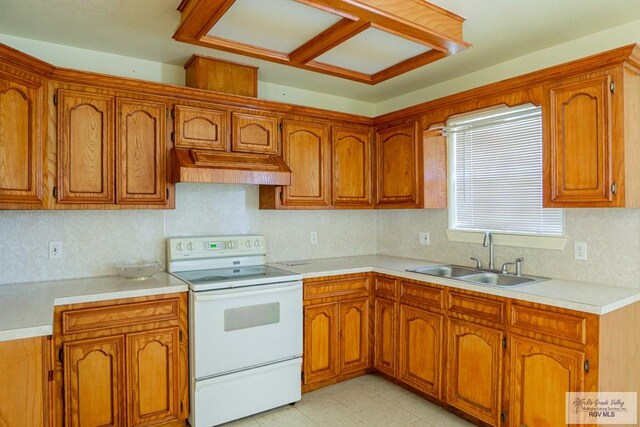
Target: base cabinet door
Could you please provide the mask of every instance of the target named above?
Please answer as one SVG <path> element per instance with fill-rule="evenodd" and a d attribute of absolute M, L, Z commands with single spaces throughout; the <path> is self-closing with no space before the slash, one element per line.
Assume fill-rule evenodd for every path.
<path fill-rule="evenodd" d="M 0 342 L 0 359 L 3 364 L 3 371 L 0 377 L 0 426 L 44 426 L 48 425 L 45 420 L 47 389 L 48 385 L 45 373 L 46 359 L 45 353 L 49 351 L 49 341 L 43 337 L 37 337 Z"/>
<path fill-rule="evenodd" d="M 64 357 L 65 409 L 65 426 L 120 426 L 125 425 L 125 384 L 124 335 L 97 339 L 66 343 L 63 350 Z"/>
<path fill-rule="evenodd" d="M 400 304 L 399 333 L 399 369 L 398 378 L 424 392 L 437 398 L 441 398 L 443 335 L 443 315 L 417 309 Z"/>
<path fill-rule="evenodd" d="M 341 302 L 339 307 L 340 331 L 340 373 L 346 373 L 352 371 L 362 370 L 367 368 L 369 363 L 369 298 L 363 298 L 356 300 Z"/>
<path fill-rule="evenodd" d="M 376 369 L 392 377 L 396 377 L 396 348 L 397 346 L 396 333 L 397 303 L 380 298 L 375 298 L 375 316 L 374 320 L 375 330 L 375 334 L 374 365 Z"/>
<path fill-rule="evenodd" d="M 520 427 L 552 427 L 565 425 L 565 393 L 571 391 L 584 391 L 584 372 L 585 354 L 579 351 L 565 348 L 525 338 L 514 336 L 511 340 L 509 379 L 510 397 L 509 426 Z"/>
<path fill-rule="evenodd" d="M 127 353 L 127 378 L 129 394 L 128 399 L 128 425 L 137 426 L 156 424 L 162 422 L 176 421 L 180 419 L 179 352 L 179 327 L 162 330 L 145 332 L 126 335 Z"/>
<path fill-rule="evenodd" d="M 491 425 L 496 426 L 500 425 L 502 389 L 503 332 L 499 330 L 472 324 L 450 318 L 448 326 L 448 345 L 447 388 L 446 399 L 449 404 Z"/>
<path fill-rule="evenodd" d="M 318 381 L 329 379 L 337 376 L 339 371 L 338 356 L 339 337 L 338 334 L 338 303 L 331 303 L 305 307 L 304 312 L 304 383 L 309 384 Z"/>

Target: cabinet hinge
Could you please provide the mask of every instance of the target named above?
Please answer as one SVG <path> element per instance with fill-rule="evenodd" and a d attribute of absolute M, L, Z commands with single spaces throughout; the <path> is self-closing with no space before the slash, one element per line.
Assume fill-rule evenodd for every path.
<path fill-rule="evenodd" d="M 503 337 L 502 342 L 502 347 L 506 349 L 507 347 L 507 338 L 505 337 Z"/>
<path fill-rule="evenodd" d="M 171 118 L 174 119 L 175 119 L 175 108 L 171 109 Z"/>
<path fill-rule="evenodd" d="M 169 189 L 166 189 L 166 198 L 168 202 L 169 199 Z"/>
<path fill-rule="evenodd" d="M 280 203 L 283 204 L 283 189 L 281 188 L 280 187 L 279 194 Z"/>
<path fill-rule="evenodd" d="M 183 333 L 181 329 L 179 332 L 179 341 L 182 342 L 183 340 Z"/>
<path fill-rule="evenodd" d="M 52 382 L 53 380 L 53 372 L 54 371 L 50 370 L 48 372 L 48 382 Z"/>
<path fill-rule="evenodd" d="M 611 93 L 615 93 L 615 83 L 616 82 L 612 81 L 610 83 L 610 91 Z"/>
<path fill-rule="evenodd" d="M 59 95 L 55 94 L 53 96 L 53 103 L 54 105 L 58 105 L 58 96 Z"/>
<path fill-rule="evenodd" d="M 507 417 L 506 411 L 502 411 L 500 415 L 500 419 L 503 424 L 506 422 L 506 415 Z"/>
<path fill-rule="evenodd" d="M 54 198 L 57 199 L 58 197 L 58 191 L 57 186 L 55 186 L 53 187 L 53 191 L 52 193 Z"/>
<path fill-rule="evenodd" d="M 63 347 L 60 347 L 60 348 L 58 352 L 58 358 L 59 362 L 63 363 Z"/>
<path fill-rule="evenodd" d="M 589 372 L 590 368 L 590 363 L 588 359 L 586 361 L 585 359 L 584 366 L 584 372 L 587 373 Z"/>
<path fill-rule="evenodd" d="M 304 382 L 304 371 L 301 371 L 301 381 Z"/>
<path fill-rule="evenodd" d="M 182 401 L 180 403 L 180 412 L 183 413 L 184 411 L 184 405 Z"/>
<path fill-rule="evenodd" d="M 615 182 L 611 184 L 611 193 L 615 195 L 617 190 L 617 185 Z"/>
<path fill-rule="evenodd" d="M 283 129 L 283 125 L 281 122 L 279 125 L 279 129 L 282 133 Z"/>
<path fill-rule="evenodd" d="M 175 132 L 171 132 L 171 141 L 175 143 Z"/>

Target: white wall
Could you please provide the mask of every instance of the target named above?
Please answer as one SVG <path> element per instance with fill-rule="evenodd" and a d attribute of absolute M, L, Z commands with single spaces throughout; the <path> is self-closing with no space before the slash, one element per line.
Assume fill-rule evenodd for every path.
<path fill-rule="evenodd" d="M 175 210 L 157 211 L 0 211 L 0 284 L 25 282 L 115 274 L 113 262 L 144 259 L 164 259 L 164 240 L 168 237 L 197 235 L 259 233 L 266 235 L 270 261 L 369 254 L 376 252 L 376 213 L 371 211 L 308 211 L 302 212 L 258 211 L 258 186 L 214 184 L 183 184 L 177 184 Z M 62 259 L 48 259 L 48 244 L 52 241 L 63 242 Z M 318 231 L 318 244 L 310 245 L 309 231 Z"/>
<path fill-rule="evenodd" d="M 616 48 L 629 44 L 640 42 L 640 20 L 615 27 L 574 40 L 507 61 L 442 83 L 427 87 L 376 104 L 376 115 L 380 115 L 407 107 L 488 84 L 580 58 Z"/>

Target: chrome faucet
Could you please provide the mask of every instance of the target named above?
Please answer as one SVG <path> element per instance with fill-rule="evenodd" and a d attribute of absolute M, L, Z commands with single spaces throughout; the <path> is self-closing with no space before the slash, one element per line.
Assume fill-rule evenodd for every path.
<path fill-rule="evenodd" d="M 489 249 L 489 257 L 488 268 L 491 270 L 495 269 L 494 268 L 494 255 L 493 240 L 492 235 L 490 231 L 486 231 L 484 237 L 483 243 L 483 247 L 488 247 Z"/>

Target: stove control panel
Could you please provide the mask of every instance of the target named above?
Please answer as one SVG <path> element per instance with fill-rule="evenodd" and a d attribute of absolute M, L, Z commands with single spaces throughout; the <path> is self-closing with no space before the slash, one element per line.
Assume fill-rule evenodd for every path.
<path fill-rule="evenodd" d="M 191 237 L 173 238 L 167 240 L 167 261 L 185 259 L 200 259 L 239 256 L 262 255 L 266 254 L 265 236 L 260 235 L 234 235 L 228 236 Z"/>

